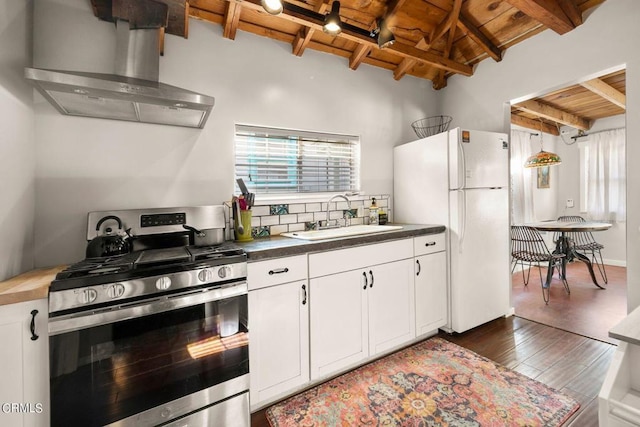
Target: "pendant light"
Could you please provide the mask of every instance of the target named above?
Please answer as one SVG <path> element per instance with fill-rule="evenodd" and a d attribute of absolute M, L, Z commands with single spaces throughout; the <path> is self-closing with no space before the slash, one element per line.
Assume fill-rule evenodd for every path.
<path fill-rule="evenodd" d="M 562 162 L 560 157 L 556 154 L 551 152 L 547 152 L 543 150 L 543 133 L 541 130 L 540 137 L 540 152 L 529 157 L 526 161 L 524 165 L 525 168 L 534 168 L 555 165 L 559 164 Z"/>
<path fill-rule="evenodd" d="M 324 21 L 323 30 L 326 33 L 332 35 L 338 35 L 342 29 L 342 25 L 339 14 L 340 5 L 340 1 L 334 1 L 332 5 L 331 12 L 327 14 Z"/>
<path fill-rule="evenodd" d="M 261 4 L 264 10 L 268 13 L 272 15 L 277 15 L 283 12 L 283 4 L 282 0 L 261 0 Z"/>

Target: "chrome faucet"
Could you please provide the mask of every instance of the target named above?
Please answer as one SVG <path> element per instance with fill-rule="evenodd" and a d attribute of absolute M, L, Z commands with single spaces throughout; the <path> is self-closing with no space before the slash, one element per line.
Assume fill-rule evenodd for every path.
<path fill-rule="evenodd" d="M 326 215 L 326 219 L 323 226 L 322 221 L 320 221 L 319 228 L 321 229 L 332 228 L 336 228 L 341 226 L 337 219 L 335 225 L 330 225 L 329 212 L 330 203 L 336 199 L 342 199 L 347 202 L 348 209 L 351 209 L 350 200 L 345 195 L 339 194 L 333 196 L 328 200 L 327 204 Z M 346 218 L 345 220 L 345 226 L 346 224 Z"/>

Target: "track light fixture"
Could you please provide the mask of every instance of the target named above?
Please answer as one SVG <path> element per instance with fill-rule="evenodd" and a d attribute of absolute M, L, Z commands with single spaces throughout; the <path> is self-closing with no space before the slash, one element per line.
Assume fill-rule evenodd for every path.
<path fill-rule="evenodd" d="M 335 0 L 332 5 L 331 12 L 326 15 L 324 22 L 323 31 L 328 34 L 333 35 L 337 35 L 341 32 L 342 28 L 342 23 L 339 16 L 340 2 Z"/>
<path fill-rule="evenodd" d="M 389 29 L 384 19 L 379 19 L 377 22 L 377 28 L 372 31 L 371 34 L 372 38 L 377 36 L 377 42 L 380 49 L 384 48 L 389 46 L 395 43 L 395 38 L 393 34 Z"/>
<path fill-rule="evenodd" d="M 280 14 L 283 10 L 283 1 L 281 0 L 261 0 L 261 4 L 265 11 L 270 14 L 272 15 L 276 15 Z"/>

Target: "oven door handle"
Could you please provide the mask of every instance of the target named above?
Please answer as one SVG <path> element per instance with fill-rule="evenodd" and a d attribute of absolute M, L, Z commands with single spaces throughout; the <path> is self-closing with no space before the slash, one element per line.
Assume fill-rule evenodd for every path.
<path fill-rule="evenodd" d="M 49 319 L 49 336 L 85 329 L 92 327 L 150 315 L 214 301 L 222 300 L 246 294 L 248 293 L 247 282 L 243 281 L 226 286 L 201 289 L 165 296 L 153 298 L 128 304 L 105 308 L 93 311 L 70 314 Z"/>

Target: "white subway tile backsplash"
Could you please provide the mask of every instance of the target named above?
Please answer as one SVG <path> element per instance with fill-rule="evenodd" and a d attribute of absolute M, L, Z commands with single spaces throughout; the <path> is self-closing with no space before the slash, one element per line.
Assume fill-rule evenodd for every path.
<path fill-rule="evenodd" d="M 295 223 L 293 224 L 289 224 L 288 229 L 289 227 L 289 231 L 304 231 L 305 229 L 305 224 L 303 223 Z"/>
<path fill-rule="evenodd" d="M 272 236 L 281 234 L 289 231 L 288 226 L 289 225 L 274 225 L 270 227 L 270 235 Z"/>
<path fill-rule="evenodd" d="M 252 226 L 255 238 L 265 237 L 269 235 L 276 235 L 290 231 L 302 231 L 306 229 L 316 227 L 318 222 L 327 220 L 327 202 L 306 203 L 258 205 L 252 207 Z M 349 218 L 347 225 L 355 225 L 368 224 L 369 207 L 371 206 L 372 198 L 375 197 L 379 208 L 384 208 L 388 215 L 391 222 L 390 196 L 386 195 L 379 195 L 357 196 L 349 197 L 350 203 L 340 200 L 329 203 L 329 219 L 343 221 L 344 213 L 349 207 L 357 213 L 355 217 Z M 229 224 L 232 225 L 232 219 Z"/>
<path fill-rule="evenodd" d="M 287 224 L 294 223 L 298 221 L 298 215 L 294 214 L 287 214 L 283 215 L 280 215 L 280 224 Z"/>
<path fill-rule="evenodd" d="M 342 210 L 338 211 L 330 211 L 329 214 L 329 218 L 332 220 L 338 219 L 342 219 L 343 218 L 343 214 Z"/>
<path fill-rule="evenodd" d="M 250 209 L 252 210 L 252 214 L 254 217 L 269 216 L 270 214 L 270 206 L 268 205 L 266 206 L 254 206 Z"/>
<path fill-rule="evenodd" d="M 314 213 L 303 213 L 297 215 L 297 222 L 301 222 L 301 223 L 314 221 Z"/>
<path fill-rule="evenodd" d="M 261 219 L 260 225 L 263 226 L 267 226 L 278 225 L 279 223 L 279 215 L 265 215 L 267 216 L 262 216 Z"/>
<path fill-rule="evenodd" d="M 314 221 L 323 221 L 327 219 L 326 216 L 326 212 L 322 211 L 318 211 L 320 212 L 314 212 L 313 215 Z"/>
<path fill-rule="evenodd" d="M 291 214 L 302 213 L 306 212 L 305 208 L 305 204 L 290 204 L 289 207 L 289 213 Z"/>

